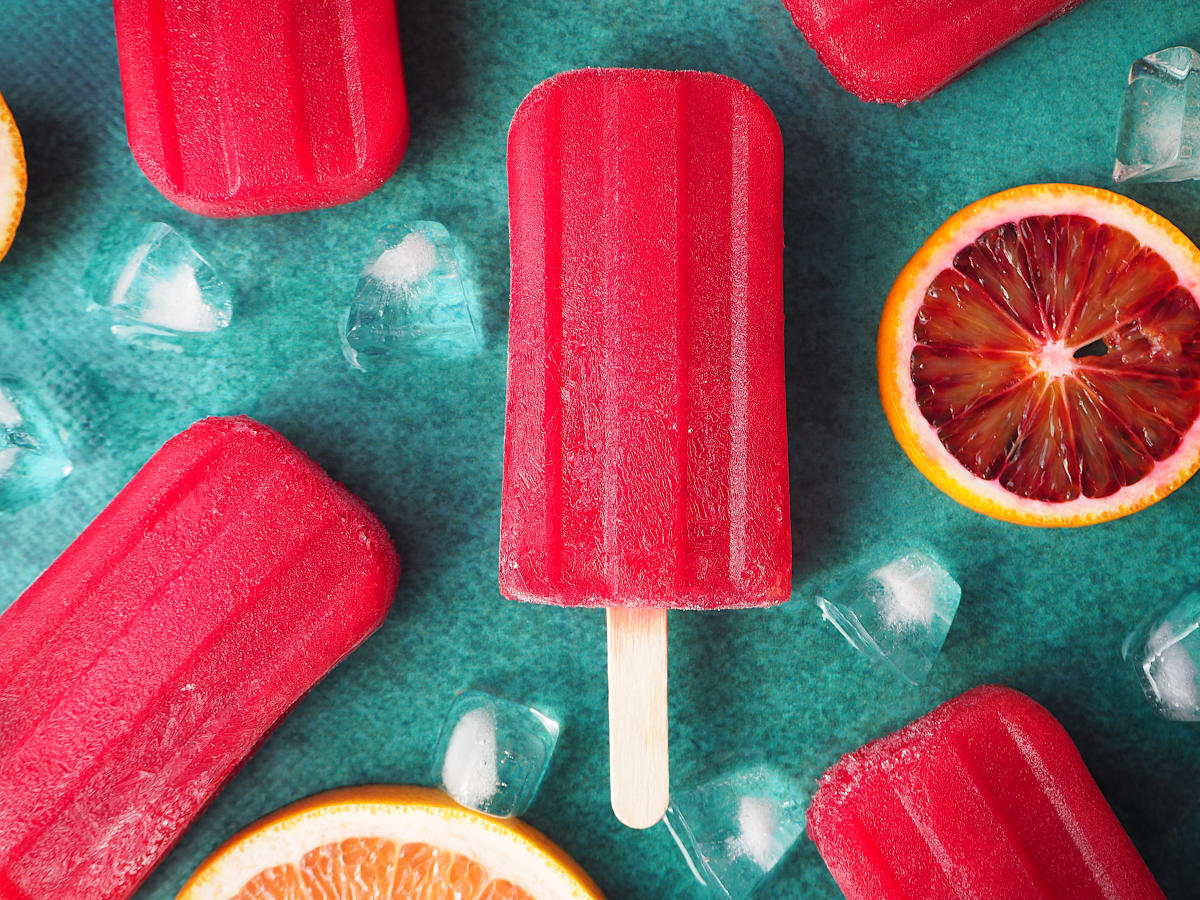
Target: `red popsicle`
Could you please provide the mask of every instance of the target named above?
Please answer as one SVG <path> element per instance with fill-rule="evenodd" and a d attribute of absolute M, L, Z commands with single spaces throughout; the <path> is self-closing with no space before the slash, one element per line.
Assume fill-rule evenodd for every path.
<path fill-rule="evenodd" d="M 783 0 L 795 22 L 820 59 L 842 86 L 863 100 L 901 105 L 928 97 L 999 48 L 1078 5 L 1083 0 L 1006 0 L 987 3 L 977 0 Z"/>
<path fill-rule="evenodd" d="M 848 900 L 967 897 L 978 900 L 1160 900 L 1164 896 L 1100 792 L 1066 731 L 1044 708 L 1022 694 L 1004 687 L 986 686 L 971 690 L 895 733 L 844 757 L 824 775 L 808 814 L 808 831 Z"/>
<path fill-rule="evenodd" d="M 400 565 L 386 532 L 362 504 L 277 433 L 246 418 L 206 419 L 169 441 L 50 568 L 0 618 L 0 897 L 10 900 L 127 898 L 214 795 L 304 693 L 383 622 L 394 593 Z"/>
<path fill-rule="evenodd" d="M 395 171 L 406 147 L 409 131 L 394 0 L 113 0 L 129 142 L 140 169 L 165 196 L 188 211 L 222 217 L 292 212 L 354 201 L 379 187 Z"/>
<path fill-rule="evenodd" d="M 617 752 L 619 722 L 613 720 L 613 761 L 651 780 L 636 792 L 650 799 L 639 813 L 616 808 L 629 824 L 653 825 L 665 807 L 665 609 L 714 609 L 775 604 L 789 599 L 791 562 L 782 331 L 782 144 L 773 114 L 752 90 L 716 74 L 611 69 L 565 72 L 536 87 L 516 112 L 509 136 L 512 295 L 500 564 L 500 590 L 513 600 L 610 608 L 610 708 L 614 716 L 663 704 L 633 744 L 661 746 L 663 757 L 651 765 L 643 751 Z M 627 657 L 620 636 L 632 630 L 649 641 Z M 620 676 L 652 701 L 620 701 Z M 620 803 L 614 767 L 614 807 Z"/>

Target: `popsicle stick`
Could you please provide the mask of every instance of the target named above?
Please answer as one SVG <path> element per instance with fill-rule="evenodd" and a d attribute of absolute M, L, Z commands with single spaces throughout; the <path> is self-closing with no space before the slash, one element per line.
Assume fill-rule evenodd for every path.
<path fill-rule="evenodd" d="M 621 823 L 634 828 L 650 828 L 663 817 L 669 801 L 668 714 L 667 689 L 667 611 L 662 608 L 607 608 L 607 628 L 610 740 L 610 787 L 612 808 Z"/>

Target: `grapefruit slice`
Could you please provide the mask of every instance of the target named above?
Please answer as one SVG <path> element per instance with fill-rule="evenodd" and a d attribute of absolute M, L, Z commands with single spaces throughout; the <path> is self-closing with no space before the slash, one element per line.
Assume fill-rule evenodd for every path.
<path fill-rule="evenodd" d="M 917 467 L 946 493 L 974 510 L 1008 521 L 1045 526 L 1085 525 L 1124 516 L 1158 500 L 1189 479 L 1200 463 L 1200 251 L 1172 224 L 1134 201 L 1105 190 L 1066 184 L 1023 186 L 985 198 L 958 212 L 935 232 L 901 272 L 886 302 L 878 339 L 878 368 L 883 406 L 897 439 Z"/>
<path fill-rule="evenodd" d="M 460 807 L 440 792 L 426 788 L 375 786 L 329 791 L 292 804 L 250 826 L 215 851 L 186 883 L 176 900 L 441 900 L 604 900 L 595 885 L 567 855 L 535 830 L 515 820 L 497 820 Z"/>
<path fill-rule="evenodd" d="M 21 137 L 8 107 L 0 94 L 0 260 L 5 256 L 11 244 L 24 207 L 27 184 L 26 166 Z"/>

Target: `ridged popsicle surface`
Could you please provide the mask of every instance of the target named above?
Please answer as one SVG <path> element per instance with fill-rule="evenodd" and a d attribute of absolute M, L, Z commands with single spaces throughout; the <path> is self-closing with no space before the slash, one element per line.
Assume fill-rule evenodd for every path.
<path fill-rule="evenodd" d="M 1163 893 L 1097 787 L 1067 732 L 1046 710 L 1026 696 L 1008 688 L 986 685 L 959 696 L 903 729 L 846 756 L 825 774 L 808 813 L 808 832 L 848 900 L 917 900 L 921 898 L 970 898 L 974 900 L 1163 900 Z"/>
<path fill-rule="evenodd" d="M 778 126 L 766 105 L 748 87 L 717 74 L 636 70 L 584 70 L 557 75 L 534 90 L 517 111 L 509 136 L 512 293 L 500 580 L 502 592 L 514 599 L 570 605 L 713 608 L 775 604 L 789 598 L 791 561 L 782 328 L 782 147 Z"/>
<path fill-rule="evenodd" d="M 1007 0 L 1001 3 L 983 3 L 978 0 L 784 0 L 785 5 L 820 59 L 842 86 L 865 101 L 903 104 L 927 97 L 992 53 L 1031 30 L 1071 10 L 1084 0 Z"/>
<path fill-rule="evenodd" d="M 381 185 L 396 170 L 408 140 L 408 119 L 394 2 L 385 0 L 206 0 L 178 3 L 165 0 L 113 0 L 129 142 L 142 172 L 171 200 L 189 211 L 215 216 L 259 215 L 322 207 L 357 199 Z"/>
<path fill-rule="evenodd" d="M 0 618 L 0 895 L 8 900 L 42 900 L 49 897 L 113 900 L 128 897 L 212 797 L 303 694 L 383 622 L 395 591 L 400 565 L 385 530 L 361 503 L 277 433 L 246 418 L 205 419 L 165 444 L 86 530 Z"/>

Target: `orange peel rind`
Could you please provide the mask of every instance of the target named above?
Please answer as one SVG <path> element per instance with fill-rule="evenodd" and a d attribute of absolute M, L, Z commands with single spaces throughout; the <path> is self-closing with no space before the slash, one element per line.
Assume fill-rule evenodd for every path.
<path fill-rule="evenodd" d="M 0 260 L 5 256 L 11 245 L 24 208 L 27 188 L 27 171 L 22 140 L 11 112 L 0 94 Z"/>
<path fill-rule="evenodd" d="M 1048 425 L 1042 432 L 1062 436 L 1063 458 L 1070 457 L 1070 465 L 1063 463 L 1064 470 L 1076 465 L 1086 467 L 1107 449 L 1114 457 L 1135 456 L 1139 453 L 1112 437 L 1113 433 L 1126 436 L 1128 445 L 1138 445 L 1139 423 L 1122 420 L 1113 410 L 1144 412 L 1134 403 L 1119 395 L 1101 413 L 1110 430 L 1098 429 L 1108 444 L 1093 435 L 1095 417 L 1087 419 L 1079 409 L 1070 407 L 1071 397 L 1093 397 L 1089 372 L 1099 372 L 1106 389 L 1134 376 L 1165 383 L 1176 374 L 1169 368 L 1178 360 L 1181 389 L 1189 398 L 1200 393 L 1200 317 L 1195 306 L 1200 293 L 1200 250 L 1177 228 L 1158 214 L 1125 197 L 1106 190 L 1069 184 L 1042 184 L 1019 187 L 981 199 L 951 216 L 924 244 L 901 271 L 885 303 L 878 338 L 878 370 L 882 404 L 898 442 L 915 465 L 935 485 L 957 501 L 981 513 L 1010 522 L 1043 526 L 1075 526 L 1100 522 L 1123 516 L 1152 504 L 1183 484 L 1200 466 L 1200 401 L 1189 399 L 1185 411 L 1173 410 L 1180 416 L 1191 415 L 1185 427 L 1175 421 L 1177 444 L 1164 447 L 1145 445 L 1162 456 L 1152 456 L 1144 452 L 1139 460 L 1146 470 L 1128 483 L 1113 481 L 1120 487 L 1105 494 L 1098 489 L 1088 496 L 1085 483 L 1073 497 L 1069 489 L 1045 499 L 1032 490 L 1022 495 L 982 464 L 977 472 L 960 460 L 965 457 L 974 463 L 987 454 L 973 455 L 976 446 L 957 445 L 943 437 L 959 427 L 947 428 L 950 416 L 959 417 L 965 413 L 948 407 L 948 400 L 930 398 L 938 385 L 923 384 L 925 393 L 918 397 L 919 363 L 940 350 L 928 348 L 929 338 L 919 341 L 917 335 L 939 330 L 937 324 L 929 326 L 930 318 L 961 313 L 964 321 L 972 317 L 962 308 L 960 296 L 977 297 L 981 282 L 956 293 L 950 305 L 926 301 L 936 278 L 950 276 L 961 279 L 960 260 L 959 254 L 978 241 L 992 241 L 991 248 L 1001 247 L 1001 269 L 1005 250 L 1018 261 L 1011 271 L 1030 273 L 1031 281 L 1037 281 L 1037 265 L 1051 274 L 1038 284 L 1053 283 L 1054 270 L 1046 263 L 1046 258 L 1056 261 L 1070 255 L 1050 253 L 1034 262 L 1032 249 L 1027 260 L 1023 257 L 1029 222 L 1048 223 L 1046 232 L 1073 217 L 1087 217 L 1099 228 L 1110 226 L 1104 235 L 1119 235 L 1118 246 L 1136 246 L 1139 256 L 1115 266 L 1097 250 L 1090 259 L 1087 277 L 1069 284 L 1082 284 L 1071 302 L 1061 301 L 1058 324 L 1039 335 L 1037 327 L 1020 326 L 1020 309 L 1015 314 L 1003 288 L 995 296 L 1003 295 L 981 316 L 981 322 L 990 319 L 1016 334 L 1015 347 L 1003 348 L 954 346 L 944 352 L 950 363 L 938 362 L 942 366 L 960 365 L 956 360 L 966 360 L 953 381 L 942 381 L 948 390 L 961 389 L 964 397 L 973 389 L 985 391 L 989 374 L 980 363 L 973 382 L 970 357 L 989 358 L 994 362 L 993 369 L 1018 372 L 1021 377 L 996 382 L 1004 387 L 991 396 L 983 392 L 971 401 L 976 407 L 965 412 L 971 414 L 1013 390 L 1013 384 L 1022 389 L 1029 380 L 1029 395 L 1056 408 L 1049 414 L 1032 401 L 1023 407 L 1016 405 L 1017 415 L 1004 420 L 1005 424 L 1025 416 L 1024 422 L 1040 416 L 1058 417 L 1051 425 L 1066 425 L 1058 432 Z M 1085 350 L 1062 337 L 1087 316 L 1088 302 L 1106 303 L 1119 312 L 1123 307 L 1097 287 L 1098 300 L 1089 298 L 1087 288 L 1096 284 L 1111 292 L 1116 279 L 1112 272 L 1123 273 L 1149 259 L 1158 279 L 1169 265 L 1178 281 L 1171 289 L 1177 307 L 1185 295 L 1175 290 L 1179 287 L 1190 294 L 1191 306 L 1185 306 L 1168 325 L 1175 330 L 1161 329 L 1158 336 L 1176 340 L 1182 334 L 1182 350 L 1163 350 L 1161 360 L 1145 349 L 1150 328 L 1132 313 L 1102 329 L 1091 329 L 1100 339 L 1087 341 L 1077 340 L 1075 344 L 1106 342 L 1100 351 L 1112 353 L 1110 361 L 1102 363 L 1082 358 Z M 969 440 L 993 441 L 991 461 L 1005 473 L 1021 453 L 1033 451 L 1023 445 L 1029 433 L 1017 429 L 1015 441 L 1012 435 L 970 435 Z M 937 333 L 958 329 L 961 333 L 983 334 L 985 345 L 991 340 L 976 321 L 951 323 Z M 1063 461 L 1045 453 L 1049 442 L 1034 445 L 1039 454 L 1035 463 L 1053 471 Z M 1129 299 L 1128 311 L 1141 310 L 1141 319 L 1152 319 L 1155 307 L 1148 301 L 1141 306 Z M 1014 281 L 1012 288 L 1038 294 L 1028 278 L 1024 286 Z M 1043 325 L 1052 319 L 1045 307 L 1055 301 L 1046 301 L 1040 312 Z M 937 403 L 943 404 L 941 419 L 928 412 Z M 1150 279 L 1128 282 L 1141 289 Z M 1008 360 L 1025 355 L 1020 366 Z M 1055 349 L 1059 355 L 1055 362 L 1047 362 Z M 1151 375 L 1136 369 L 1146 359 L 1145 368 Z M 1086 330 L 1079 326 L 1072 333 L 1077 337 Z M 1138 357 L 1131 364 L 1125 357 L 1131 353 Z M 952 280 L 940 282 L 946 285 L 960 284 Z M 1135 339 L 1142 343 L 1128 351 Z M 919 345 L 923 356 L 913 356 Z M 984 286 L 983 294 L 994 300 Z M 1101 262 L 1110 268 L 1100 271 Z M 998 354 L 1014 354 L 1008 359 Z M 1032 467 L 1026 459 L 1026 472 Z M 1123 457 L 1116 464 L 1126 465 Z M 997 309 L 1005 314 L 997 318 Z M 1086 444 L 1082 435 L 1092 440 Z M 1095 394 L 1103 400 L 1102 391 Z M 995 339 L 1002 343 L 1003 335 Z"/>

